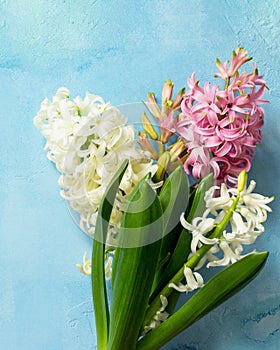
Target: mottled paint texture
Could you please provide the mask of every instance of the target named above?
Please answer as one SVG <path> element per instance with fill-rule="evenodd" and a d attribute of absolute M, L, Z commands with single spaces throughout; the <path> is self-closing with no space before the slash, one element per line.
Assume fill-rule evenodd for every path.
<path fill-rule="evenodd" d="M 256 244 L 257 250 L 266 249 L 271 252 L 268 263 L 259 277 L 243 291 L 172 341 L 165 349 L 234 350 L 275 350 L 279 348 L 280 336 L 280 268 L 279 211 L 280 185 L 279 181 L 280 95 L 279 63 L 280 31 L 279 0 L 226 0 L 154 1 L 48 0 L 0 0 L 0 75 L 1 131 L 0 152 L 1 156 L 0 187 L 1 198 L 0 205 L 0 348 L 15 350 L 92 350 L 94 337 L 91 302 L 90 279 L 78 273 L 74 263 L 81 261 L 84 250 L 90 251 L 91 240 L 81 233 L 69 214 L 67 206 L 60 197 L 57 182 L 58 174 L 43 152 L 43 139 L 33 125 L 33 118 L 44 96 L 51 97 L 61 85 L 68 86 L 74 95 L 92 91 L 117 104 L 141 101 L 149 90 L 160 93 L 163 80 L 171 78 L 179 89 L 184 85 L 187 77 L 196 69 L 199 81 L 211 80 L 215 70 L 215 57 L 226 59 L 238 44 L 244 46 L 254 57 L 270 88 L 266 96 L 272 103 L 265 107 L 266 115 L 263 143 L 258 148 L 250 177 L 257 180 L 259 191 L 267 195 L 276 195 L 272 213 L 266 226 L 267 232 Z"/>

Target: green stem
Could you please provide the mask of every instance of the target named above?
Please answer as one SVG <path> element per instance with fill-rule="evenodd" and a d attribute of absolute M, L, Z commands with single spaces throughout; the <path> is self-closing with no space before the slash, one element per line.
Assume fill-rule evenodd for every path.
<path fill-rule="evenodd" d="M 160 157 L 165 151 L 165 145 L 161 142 L 163 141 L 158 141 L 158 158 L 160 158 Z"/>
<path fill-rule="evenodd" d="M 166 297 L 170 296 L 174 289 L 169 287 L 170 284 L 173 283 L 177 284 L 181 282 L 184 277 L 184 268 L 188 267 L 192 269 L 197 265 L 202 258 L 210 249 L 214 245 L 208 244 L 210 245 L 204 245 L 197 250 L 196 254 L 191 257 L 165 286 L 158 294 L 153 301 L 150 306 L 147 310 L 144 321 L 144 326 L 148 324 L 152 318 L 161 307 L 162 306 L 160 298 L 160 294 Z M 217 225 L 215 229 L 212 233 L 208 238 L 217 238 L 221 237 L 223 232 L 232 216 L 236 208 L 238 202 L 241 196 L 238 194 L 234 201 L 221 222 Z"/>
<path fill-rule="evenodd" d="M 230 78 L 228 77 L 227 79 L 226 77 L 224 90 L 228 90 L 228 89 L 230 82 Z"/>
<path fill-rule="evenodd" d="M 92 255 L 92 266 L 94 266 L 94 271 L 92 274 L 92 288 L 93 300 L 94 312 L 96 320 L 96 331 L 98 340 L 97 349 L 100 350 L 105 350 L 107 346 L 108 335 L 109 321 L 109 313 L 107 295 L 105 277 L 104 266 L 103 268 L 104 263 L 105 245 L 95 240 L 94 240 L 93 244 Z"/>

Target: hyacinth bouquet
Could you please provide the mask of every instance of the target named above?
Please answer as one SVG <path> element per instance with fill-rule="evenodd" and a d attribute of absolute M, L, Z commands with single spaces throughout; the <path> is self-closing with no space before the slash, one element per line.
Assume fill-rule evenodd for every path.
<path fill-rule="evenodd" d="M 67 88 L 60 88 L 52 100 L 45 99 L 34 121 L 47 141 L 45 148 L 48 158 L 53 161 L 61 174 L 59 180 L 62 195 L 78 215 L 80 228 L 93 238 L 92 258 L 88 259 L 85 252 L 83 263 L 76 265 L 83 274 L 91 275 L 94 312 L 98 350 L 157 350 L 179 333 L 236 293 L 253 279 L 265 264 L 269 252 L 257 252 L 249 248 L 264 231 L 264 224 L 271 209 L 268 205 L 273 199 L 254 192 L 256 185 L 255 180 L 247 181 L 256 145 L 261 142 L 264 111 L 261 105 L 269 102 L 262 99 L 266 88 L 266 83 L 254 64 L 252 72 L 248 73 L 241 68 L 251 59 L 243 48 L 239 47 L 233 52 L 232 59 L 223 64 L 217 59 L 218 72 L 215 76 L 223 80 L 225 86 L 211 85 L 209 81 L 201 87 L 194 74 L 188 79 L 188 88 L 180 90 L 173 99 L 173 83 L 169 80 L 164 83 L 160 105 L 153 93 L 148 93 L 141 119 L 141 130 L 136 130 L 133 124 L 129 124 L 119 109 L 104 101 L 101 97 L 87 93 L 84 99 L 77 97 L 71 101 Z M 217 266 L 225 267 L 207 282 L 203 276 L 203 268 L 212 268 Z M 183 306 L 175 308 L 181 293 L 189 294 Z M 109 284 L 111 293 L 106 292 Z"/>

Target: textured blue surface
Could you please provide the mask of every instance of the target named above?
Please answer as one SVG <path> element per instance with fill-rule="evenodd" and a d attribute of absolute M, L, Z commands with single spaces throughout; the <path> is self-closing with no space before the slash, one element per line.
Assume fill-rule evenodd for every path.
<path fill-rule="evenodd" d="M 270 90 L 265 96 L 271 100 L 271 105 L 266 106 L 266 120 L 263 143 L 257 150 L 251 177 L 257 179 L 259 192 L 280 197 L 279 175 L 280 101 L 279 59 L 280 53 L 280 20 L 278 0 L 149 1 L 49 0 L 0 0 L 0 112 L 1 128 L 0 151 L 1 156 L 0 173 L 0 238 L 0 348 L 10 350 L 92 350 L 93 324 L 91 311 L 90 280 L 77 272 L 74 263 L 80 262 L 84 250 L 90 251 L 90 241 L 73 222 L 59 193 L 57 182 L 58 174 L 43 152 L 43 139 L 33 125 L 33 119 L 44 96 L 51 97 L 61 85 L 69 87 L 73 95 L 84 95 L 86 90 L 99 94 L 114 104 L 120 104 L 141 101 L 150 89 L 159 94 L 163 81 L 171 77 L 178 89 L 185 85 L 186 78 L 195 70 L 200 81 L 212 79 L 217 55 L 224 61 L 238 44 L 243 45 L 258 62 L 259 70 L 265 74 Z M 280 278 L 279 199 L 272 204 L 274 210 L 266 226 L 267 230 L 255 245 L 257 249 L 271 251 L 269 261 L 259 277 L 243 291 L 172 341 L 165 349 L 234 350 L 279 349 L 280 337 Z"/>

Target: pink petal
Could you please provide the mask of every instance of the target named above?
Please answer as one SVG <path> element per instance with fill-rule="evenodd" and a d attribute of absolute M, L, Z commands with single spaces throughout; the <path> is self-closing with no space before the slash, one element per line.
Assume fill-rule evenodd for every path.
<path fill-rule="evenodd" d="M 223 157 L 225 155 L 231 150 L 232 146 L 233 145 L 229 142 L 225 142 L 215 153 L 215 155 L 219 157 Z"/>

